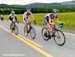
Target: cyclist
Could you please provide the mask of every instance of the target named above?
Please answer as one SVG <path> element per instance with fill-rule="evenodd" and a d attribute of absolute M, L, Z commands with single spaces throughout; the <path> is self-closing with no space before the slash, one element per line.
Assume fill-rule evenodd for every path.
<path fill-rule="evenodd" d="M 11 30 L 12 28 L 13 21 L 16 21 L 17 23 L 17 18 L 15 12 L 16 11 L 11 11 L 10 15 L 9 16 L 10 28 Z"/>
<path fill-rule="evenodd" d="M 31 9 L 26 9 L 28 10 L 24 12 L 23 16 L 24 28 L 26 28 L 26 32 L 25 35 L 29 34 L 28 33 L 28 25 L 30 25 L 29 15 L 30 16 L 31 16 L 34 22 L 35 20 L 31 11 Z"/>
<path fill-rule="evenodd" d="M 4 18 L 2 14 L 0 14 L 0 19 L 3 20 Z"/>
<path fill-rule="evenodd" d="M 53 21 L 53 19 L 56 19 L 57 21 L 57 23 L 61 23 L 58 18 L 58 13 L 57 9 L 54 9 L 53 8 L 52 13 L 47 14 L 45 17 L 45 23 L 47 27 L 47 29 L 44 35 L 44 36 L 49 37 L 50 37 L 50 34 L 49 33 L 54 24 Z"/>

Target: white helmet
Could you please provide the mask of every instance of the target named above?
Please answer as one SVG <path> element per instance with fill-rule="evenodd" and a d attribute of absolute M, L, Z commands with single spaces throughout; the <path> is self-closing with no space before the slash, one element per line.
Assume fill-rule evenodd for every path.
<path fill-rule="evenodd" d="M 12 14 L 15 14 L 15 11 L 11 11 Z"/>
<path fill-rule="evenodd" d="M 53 9 L 53 13 L 58 13 L 58 9 Z"/>

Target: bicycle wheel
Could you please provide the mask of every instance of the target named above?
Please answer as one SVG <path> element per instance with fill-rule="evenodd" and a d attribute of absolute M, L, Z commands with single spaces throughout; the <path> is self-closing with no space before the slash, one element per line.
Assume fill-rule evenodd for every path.
<path fill-rule="evenodd" d="M 14 28 L 14 32 L 17 36 L 18 32 L 18 28 L 16 24 Z"/>
<path fill-rule="evenodd" d="M 36 35 L 36 33 L 34 27 L 31 27 L 30 33 L 30 37 L 33 39 L 35 39 Z"/>
<path fill-rule="evenodd" d="M 13 32 L 15 28 L 14 29 L 14 25 L 13 23 L 10 27 L 11 32 Z"/>
<path fill-rule="evenodd" d="M 46 27 L 43 27 L 42 30 L 41 35 L 42 33 L 42 38 L 46 41 L 48 41 L 50 39 L 44 35 L 46 31 Z"/>
<path fill-rule="evenodd" d="M 24 35 L 26 32 L 26 28 L 24 26 Z"/>
<path fill-rule="evenodd" d="M 54 36 L 55 43 L 59 46 L 63 46 L 65 44 L 66 40 L 66 38 L 64 34 L 61 30 L 56 30 L 55 33 L 55 38 Z"/>

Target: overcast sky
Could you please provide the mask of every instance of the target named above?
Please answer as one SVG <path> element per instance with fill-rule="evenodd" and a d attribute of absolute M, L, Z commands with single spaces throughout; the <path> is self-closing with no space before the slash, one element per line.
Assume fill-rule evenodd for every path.
<path fill-rule="evenodd" d="M 24 5 L 37 2 L 44 3 L 48 3 L 59 2 L 57 3 L 67 1 L 73 1 L 71 0 L 0 0 L 0 4 L 10 4 L 8 5 L 13 4 L 17 4 Z"/>

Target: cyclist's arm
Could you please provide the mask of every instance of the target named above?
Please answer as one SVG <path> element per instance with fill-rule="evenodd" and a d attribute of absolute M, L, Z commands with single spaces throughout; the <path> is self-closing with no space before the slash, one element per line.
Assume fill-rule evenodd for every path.
<path fill-rule="evenodd" d="M 24 24 L 24 20 L 26 16 L 25 12 L 24 11 L 23 18 L 23 22 Z"/>
<path fill-rule="evenodd" d="M 49 20 L 49 24 L 53 24 L 52 21 L 53 20 L 49 17 L 48 16 Z"/>
<path fill-rule="evenodd" d="M 16 15 L 15 18 L 16 23 L 18 21 Z"/>
<path fill-rule="evenodd" d="M 62 22 L 57 18 L 58 19 L 56 19 L 58 24 L 64 23 Z"/>
<path fill-rule="evenodd" d="M 11 16 L 10 15 L 8 19 L 11 20 Z"/>
<path fill-rule="evenodd" d="M 31 16 L 34 22 L 35 19 L 32 13 L 30 11 Z"/>
<path fill-rule="evenodd" d="M 9 21 L 11 18 L 11 13 L 9 16 Z"/>
<path fill-rule="evenodd" d="M 56 18 L 58 24 L 62 22 L 59 21 L 58 15 L 54 18 Z"/>
<path fill-rule="evenodd" d="M 59 19 L 57 18 L 56 17 L 57 23 L 60 23 Z"/>
<path fill-rule="evenodd" d="M 31 14 L 33 21 L 33 23 L 36 24 L 36 21 L 32 13 Z"/>

